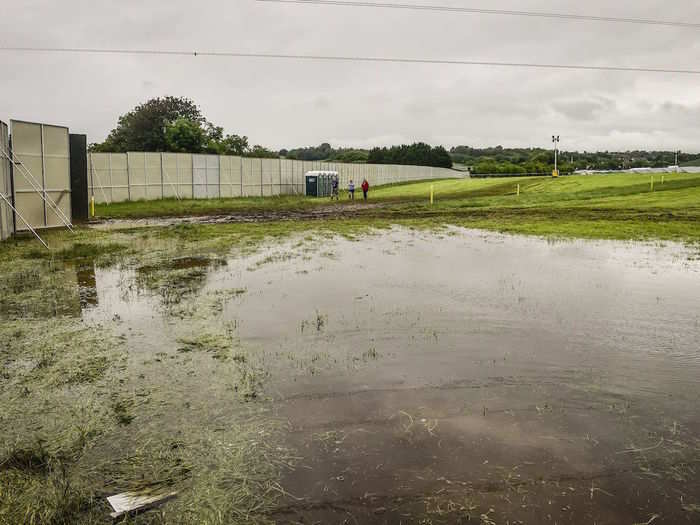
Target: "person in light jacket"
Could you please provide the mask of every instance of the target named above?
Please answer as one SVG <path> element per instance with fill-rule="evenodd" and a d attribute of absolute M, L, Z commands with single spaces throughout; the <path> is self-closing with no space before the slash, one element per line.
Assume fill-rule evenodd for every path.
<path fill-rule="evenodd" d="M 352 179 L 349 182 L 348 187 L 349 200 L 354 200 L 355 186 L 355 185 Z"/>

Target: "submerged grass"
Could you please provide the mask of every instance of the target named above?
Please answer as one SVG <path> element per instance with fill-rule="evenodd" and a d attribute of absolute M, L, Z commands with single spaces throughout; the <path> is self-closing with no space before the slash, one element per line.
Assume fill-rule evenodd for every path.
<path fill-rule="evenodd" d="M 233 330 L 209 321 L 220 314 L 227 301 L 246 292 L 242 289 L 200 293 L 208 269 L 225 265 L 221 256 L 235 247 L 236 242 L 213 243 L 213 236 L 203 243 L 186 244 L 163 232 L 150 232 L 147 236 L 81 229 L 74 235 L 58 231 L 46 232 L 53 251 L 39 253 L 33 240 L 19 239 L 3 244 L 0 254 L 0 430 L 0 524 L 112 524 L 105 496 L 128 490 L 158 490 L 165 487 L 180 491 L 177 499 L 134 520 L 139 523 L 263 523 L 283 492 L 276 482 L 294 459 L 276 440 L 280 425 L 273 419 L 259 417 L 262 406 L 250 403 L 260 396 L 265 373 L 245 349 L 241 349 Z M 77 273 L 84 267 L 121 264 L 151 293 L 165 294 L 178 289 L 179 299 L 168 308 L 166 318 L 182 320 L 175 325 L 184 343 L 217 359 L 223 379 L 216 397 L 231 405 L 239 404 L 245 415 L 238 419 L 212 419 L 212 425 L 182 424 L 171 434 L 147 423 L 158 418 L 177 379 L 159 375 L 149 383 L 141 369 L 134 369 L 139 349 L 117 334 L 120 320 L 97 325 L 82 320 Z M 207 342 L 184 335 L 205 326 L 209 329 Z M 214 246 L 216 250 L 200 250 L 203 244 Z M 152 402 L 154 390 L 163 400 Z"/>

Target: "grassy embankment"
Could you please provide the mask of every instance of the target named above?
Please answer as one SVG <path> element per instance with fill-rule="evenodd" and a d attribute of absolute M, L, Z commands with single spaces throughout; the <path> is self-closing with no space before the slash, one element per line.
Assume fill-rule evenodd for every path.
<path fill-rule="evenodd" d="M 625 239 L 657 239 L 700 241 L 700 174 L 666 174 L 653 176 L 654 186 L 652 192 L 650 174 L 622 174 L 617 175 L 573 176 L 556 179 L 545 177 L 530 177 L 499 179 L 472 179 L 431 181 L 379 187 L 371 191 L 371 203 L 377 205 L 364 210 L 357 207 L 338 209 L 336 216 L 368 221 L 375 225 L 425 223 L 446 223 L 514 233 L 570 237 Z M 320 209 L 330 202 L 326 199 L 313 199 L 297 196 L 256 198 L 185 201 L 168 200 L 97 205 L 98 217 L 123 218 L 164 217 L 193 215 L 270 213 L 273 218 L 288 212 L 302 213 Z M 435 191 L 435 204 L 431 207 L 427 198 L 432 184 Z M 340 200 L 342 206 L 348 206 L 348 200 Z"/>

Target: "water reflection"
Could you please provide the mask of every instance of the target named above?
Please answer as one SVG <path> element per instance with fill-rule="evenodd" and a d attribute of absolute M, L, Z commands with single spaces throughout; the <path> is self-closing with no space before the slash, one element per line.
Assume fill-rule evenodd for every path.
<path fill-rule="evenodd" d="M 84 319 L 89 323 L 115 319 L 130 356 L 131 386 L 151 399 L 138 423 L 158 434 L 223 425 L 248 409 L 274 405 L 275 416 L 288 423 L 285 444 L 294 444 L 305 464 L 283 480 L 283 488 L 308 502 L 357 502 L 358 523 L 399 522 L 406 511 L 417 494 L 454 489 L 453 480 L 465 480 L 483 498 L 508 494 L 507 479 L 524 492 L 488 504 L 527 523 L 542 523 L 541 509 L 562 514 L 552 521 L 571 523 L 633 523 L 631 511 L 645 505 L 665 515 L 682 512 L 665 494 L 677 488 L 692 496 L 700 493 L 689 474 L 679 482 L 677 465 L 697 465 L 700 428 L 700 278 L 700 262 L 682 246 L 608 242 L 556 242 L 454 229 L 449 236 L 397 230 L 352 242 L 342 238 L 309 247 L 297 239 L 269 246 L 254 255 L 223 260 L 209 257 L 181 258 L 138 268 L 84 269 L 77 273 Z M 321 504 L 308 506 L 328 514 L 312 515 L 293 500 L 290 522 L 340 522 L 335 510 Z M 592 482 L 617 498 L 606 519 L 590 519 L 585 509 L 599 511 L 601 493 L 592 493 Z M 648 476 L 637 450 L 647 451 L 660 480 Z M 392 506 L 367 494 L 388 494 Z M 244 397 L 243 388 L 253 389 L 255 396 Z"/>
<path fill-rule="evenodd" d="M 99 303 L 97 289 L 97 284 L 95 272 L 95 268 L 94 263 L 89 265 L 79 267 L 76 271 L 77 284 L 78 288 L 80 305 L 81 310 L 83 311 L 89 308 L 98 306 Z"/>

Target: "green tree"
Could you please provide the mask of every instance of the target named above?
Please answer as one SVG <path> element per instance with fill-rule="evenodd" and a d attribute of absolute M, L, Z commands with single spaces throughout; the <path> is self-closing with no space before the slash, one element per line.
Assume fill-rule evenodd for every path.
<path fill-rule="evenodd" d="M 278 153 L 272 151 L 260 145 L 255 145 L 250 149 L 246 152 L 245 156 L 249 157 L 260 158 L 278 158 Z"/>
<path fill-rule="evenodd" d="M 248 152 L 249 148 L 248 137 L 232 134 L 234 135 L 228 135 L 222 140 L 223 152 L 222 154 L 227 155 L 243 156 Z"/>
<path fill-rule="evenodd" d="M 173 123 L 167 124 L 165 132 L 167 151 L 187 153 L 198 153 L 202 152 L 207 144 L 207 137 L 199 122 L 197 122 L 183 118 L 179 118 Z"/>
<path fill-rule="evenodd" d="M 116 152 L 139 151 L 146 151 L 159 152 L 168 150 L 166 135 L 166 128 L 181 118 L 204 126 L 205 120 L 196 104 L 187 98 L 169 96 L 161 98 L 154 98 L 136 107 L 131 111 L 120 117 L 116 128 L 111 131 L 104 143 L 92 146 L 94 151 Z"/>

